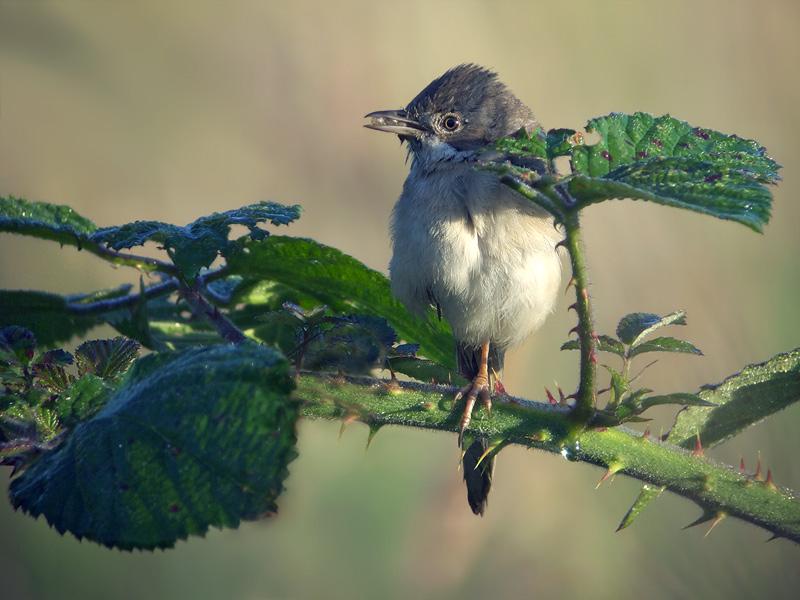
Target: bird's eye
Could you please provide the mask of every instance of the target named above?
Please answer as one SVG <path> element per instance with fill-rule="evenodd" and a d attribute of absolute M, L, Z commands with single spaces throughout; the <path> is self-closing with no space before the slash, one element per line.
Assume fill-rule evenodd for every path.
<path fill-rule="evenodd" d="M 441 120 L 441 125 L 444 130 L 451 133 L 457 131 L 462 125 L 461 119 L 459 115 L 450 113 L 443 116 Z"/>

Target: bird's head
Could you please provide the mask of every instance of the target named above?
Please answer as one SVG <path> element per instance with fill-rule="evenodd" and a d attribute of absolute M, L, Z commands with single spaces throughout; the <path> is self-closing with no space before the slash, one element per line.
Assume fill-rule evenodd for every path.
<path fill-rule="evenodd" d="M 365 127 L 398 135 L 402 141 L 408 142 L 411 151 L 417 158 L 426 153 L 457 153 L 474 150 L 524 128 L 531 130 L 537 125 L 531 110 L 516 97 L 498 78 L 494 72 L 475 64 L 462 64 L 449 70 L 426 86 L 404 109 L 372 112 L 364 117 L 370 120 Z"/>

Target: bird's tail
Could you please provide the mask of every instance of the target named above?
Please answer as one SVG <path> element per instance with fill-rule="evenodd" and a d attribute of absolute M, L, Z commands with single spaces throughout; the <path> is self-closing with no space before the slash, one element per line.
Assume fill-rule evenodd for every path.
<path fill-rule="evenodd" d="M 492 482 L 495 460 L 493 455 L 487 456 L 481 460 L 488 448 L 488 438 L 479 436 L 466 450 L 462 460 L 463 474 L 467 489 L 468 502 L 474 514 L 482 516 L 485 510 Z M 469 381 L 477 375 L 480 361 L 480 348 L 458 342 L 456 348 L 459 373 Z M 503 367 L 505 351 L 490 345 L 489 362 L 490 386 L 494 387 L 494 375 L 500 373 Z"/>

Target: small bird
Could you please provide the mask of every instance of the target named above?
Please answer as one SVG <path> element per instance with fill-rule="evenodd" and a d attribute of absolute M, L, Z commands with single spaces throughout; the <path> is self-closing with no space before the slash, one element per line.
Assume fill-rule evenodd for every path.
<path fill-rule="evenodd" d="M 561 278 L 561 263 L 556 244 L 564 237 L 548 213 L 501 183 L 496 175 L 475 169 L 470 163 L 480 149 L 523 128 L 530 133 L 539 126 L 532 111 L 501 82 L 495 72 L 474 64 L 462 64 L 449 70 L 426 86 L 404 109 L 377 111 L 366 115 L 368 128 L 397 134 L 408 146 L 411 168 L 391 217 L 392 255 L 389 268 L 392 292 L 413 312 L 421 314 L 433 306 L 450 325 L 455 336 L 459 372 L 470 382 L 456 394 L 455 401 L 466 400 L 460 422 L 459 446 L 463 448 L 463 437 L 478 399 L 490 413 L 492 395 L 502 369 L 505 351 L 533 333 L 554 309 Z M 493 474 L 493 458 L 481 460 L 488 447 L 488 440 L 479 438 L 464 453 L 464 471 L 469 503 L 475 515 L 484 512 Z"/>

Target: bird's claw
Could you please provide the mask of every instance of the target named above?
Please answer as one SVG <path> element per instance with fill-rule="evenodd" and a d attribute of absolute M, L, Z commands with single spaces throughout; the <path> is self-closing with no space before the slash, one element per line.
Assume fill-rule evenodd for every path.
<path fill-rule="evenodd" d="M 463 447 L 463 439 L 465 431 L 471 421 L 471 417 L 476 401 L 480 400 L 482 405 L 486 408 L 488 414 L 491 415 L 492 402 L 491 399 L 491 392 L 488 377 L 481 375 L 477 375 L 472 382 L 459 390 L 454 399 L 455 403 L 465 398 L 465 404 L 461 419 L 459 428 L 458 443 L 459 447 Z"/>

